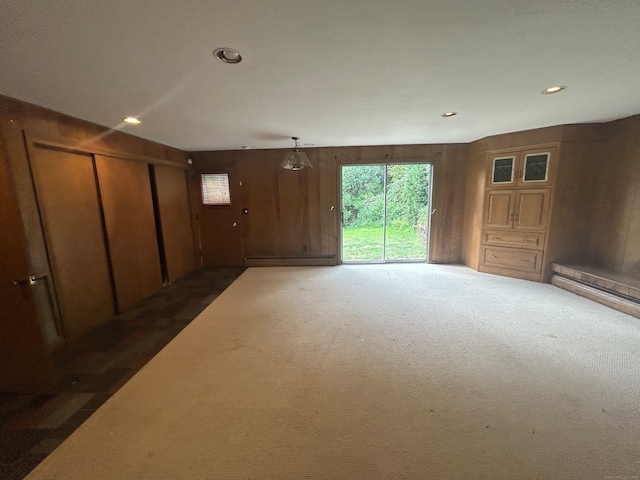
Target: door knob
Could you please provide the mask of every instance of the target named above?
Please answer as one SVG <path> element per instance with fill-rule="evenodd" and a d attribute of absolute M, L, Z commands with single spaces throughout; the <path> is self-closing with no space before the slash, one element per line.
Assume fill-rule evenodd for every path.
<path fill-rule="evenodd" d="M 47 277 L 44 275 L 42 276 L 29 276 L 28 278 L 24 279 L 16 279 L 11 281 L 12 285 L 16 286 L 27 285 L 34 285 L 39 281 L 44 279 Z"/>

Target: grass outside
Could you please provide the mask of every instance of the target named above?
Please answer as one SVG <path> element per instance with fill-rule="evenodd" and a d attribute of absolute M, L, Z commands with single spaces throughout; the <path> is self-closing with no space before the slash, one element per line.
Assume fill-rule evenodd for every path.
<path fill-rule="evenodd" d="M 351 228 L 343 230 L 343 261 L 383 261 L 383 227 L 366 227 L 364 228 Z M 407 260 L 411 259 L 422 260 L 426 259 L 426 243 L 413 228 L 401 229 L 387 226 L 386 233 L 386 260 Z"/>

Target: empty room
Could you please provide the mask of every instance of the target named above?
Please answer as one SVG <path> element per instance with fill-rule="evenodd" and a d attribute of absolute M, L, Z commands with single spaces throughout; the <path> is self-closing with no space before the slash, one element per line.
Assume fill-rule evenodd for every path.
<path fill-rule="evenodd" d="M 126 1 L 0 0 L 0 479 L 587 479 L 640 478 L 640 89 L 640 3 L 635 0 L 592 1 L 296 0 Z"/>

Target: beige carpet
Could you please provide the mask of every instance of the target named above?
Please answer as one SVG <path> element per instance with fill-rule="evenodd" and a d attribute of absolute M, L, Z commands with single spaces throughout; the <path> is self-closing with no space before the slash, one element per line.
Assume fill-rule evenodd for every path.
<path fill-rule="evenodd" d="M 410 479 L 592 479 L 640 478 L 640 321 L 552 286 L 481 274 L 460 266 L 419 265 L 257 268 L 249 269 L 157 356 L 34 471 L 29 479 Z"/>

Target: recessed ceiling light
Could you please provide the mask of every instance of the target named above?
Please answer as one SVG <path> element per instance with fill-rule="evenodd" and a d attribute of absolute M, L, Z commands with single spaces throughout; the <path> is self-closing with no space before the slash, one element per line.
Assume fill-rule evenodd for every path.
<path fill-rule="evenodd" d="M 213 55 L 220 60 L 226 63 L 232 64 L 236 64 L 241 62 L 242 58 L 240 54 L 237 50 L 226 47 L 222 47 L 224 48 L 219 48 L 213 51 Z"/>
<path fill-rule="evenodd" d="M 445 112 L 447 113 L 443 113 L 441 116 L 446 118 L 448 117 L 452 117 L 458 114 L 456 113 L 458 112 Z"/>
<path fill-rule="evenodd" d="M 568 87 L 564 86 L 552 86 L 542 91 L 542 94 L 547 95 L 557 93 L 566 89 Z"/>
<path fill-rule="evenodd" d="M 123 119 L 123 120 L 125 123 L 132 124 L 136 125 L 141 123 L 141 121 L 136 117 L 130 116 Z"/>

